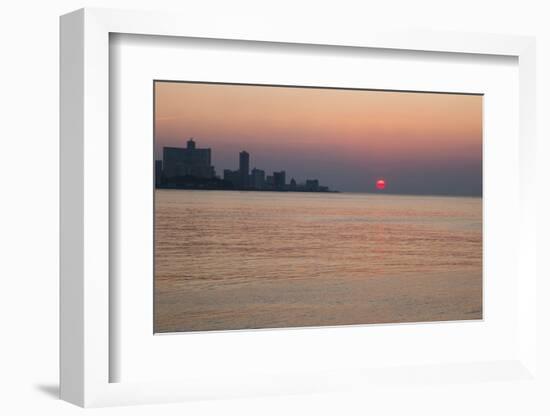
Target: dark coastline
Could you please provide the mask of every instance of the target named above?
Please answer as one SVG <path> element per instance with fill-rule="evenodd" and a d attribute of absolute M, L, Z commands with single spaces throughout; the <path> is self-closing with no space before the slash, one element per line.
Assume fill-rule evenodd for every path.
<path fill-rule="evenodd" d="M 419 193 L 417 194 L 386 191 L 349 191 L 327 190 L 304 190 L 300 189 L 296 190 L 284 189 L 258 189 L 248 188 L 198 187 L 175 186 L 167 185 L 156 185 L 154 189 L 165 190 L 188 190 L 211 191 L 228 191 L 251 192 L 272 192 L 295 193 L 312 193 L 335 194 L 351 194 L 384 195 L 390 197 L 395 196 L 423 198 L 472 198 L 474 199 L 483 198 L 483 195 L 471 194 L 450 194 L 452 193 L 442 194 Z"/>
<path fill-rule="evenodd" d="M 192 190 L 215 191 L 237 191 L 244 192 L 242 191 L 261 192 L 282 192 L 289 193 L 287 192 L 304 193 L 340 193 L 340 191 L 334 190 L 324 190 L 286 189 L 269 189 L 263 188 L 259 189 L 251 188 L 227 187 L 202 186 L 198 185 L 166 185 L 162 184 L 160 185 L 156 185 L 154 189 L 173 190 Z"/>

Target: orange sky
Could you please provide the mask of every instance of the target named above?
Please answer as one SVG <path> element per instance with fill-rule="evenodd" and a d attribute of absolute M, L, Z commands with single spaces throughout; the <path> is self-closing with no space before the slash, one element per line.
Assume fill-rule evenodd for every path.
<path fill-rule="evenodd" d="M 416 93 L 354 90 L 303 88 L 169 82 L 155 82 L 155 127 L 157 156 L 163 146 L 183 146 L 188 137 L 195 137 L 198 147 L 212 147 L 214 165 L 220 175 L 225 168 L 236 169 L 239 150 L 247 150 L 251 155 L 251 166 L 266 169 L 284 170 L 299 181 L 315 175 L 330 187 L 353 191 L 368 191 L 372 178 L 387 177 L 395 192 L 414 193 L 432 193 L 475 194 L 481 191 L 482 123 L 482 96 L 474 95 Z M 440 175 L 449 179 L 447 185 L 442 179 L 430 180 L 432 175 Z"/>

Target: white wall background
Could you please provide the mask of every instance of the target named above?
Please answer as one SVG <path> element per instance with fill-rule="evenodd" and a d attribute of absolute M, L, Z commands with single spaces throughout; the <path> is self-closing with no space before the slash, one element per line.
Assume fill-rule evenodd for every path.
<path fill-rule="evenodd" d="M 229 1 L 111 0 L 68 1 L 11 0 L 3 2 L 0 14 L 1 47 L 0 78 L 0 285 L 0 413 L 6 415 L 29 414 L 75 414 L 83 410 L 56 399 L 58 378 L 58 63 L 58 16 L 81 7 L 104 7 L 171 10 L 191 13 L 208 25 L 212 15 L 225 16 L 237 25 L 245 19 L 272 19 L 282 26 L 295 25 L 304 29 L 314 25 L 337 31 L 339 27 L 374 25 L 427 28 L 446 30 L 536 35 L 538 39 L 538 100 L 540 212 L 549 212 L 550 133 L 547 118 L 550 114 L 550 14 L 547 0 L 446 0 L 274 1 L 233 0 Z M 348 392 L 314 396 L 279 397 L 92 410 L 100 415 L 151 414 L 227 415 L 336 414 L 422 414 L 469 415 L 486 414 L 535 415 L 550 414 L 550 404 L 546 397 L 550 387 L 535 389 L 528 382 L 520 387 L 503 383 L 481 385 L 442 385 L 428 390 L 425 386 L 395 392 L 389 386 L 387 393 L 376 397 Z M 550 283 L 543 278 L 539 286 L 542 319 L 539 325 L 543 348 L 550 350 L 550 298 Z M 549 220 L 541 216 L 539 224 L 541 253 L 550 252 Z M 540 259 L 540 274 L 550 279 L 550 269 Z M 548 371 L 548 358 L 542 355 L 542 364 Z"/>

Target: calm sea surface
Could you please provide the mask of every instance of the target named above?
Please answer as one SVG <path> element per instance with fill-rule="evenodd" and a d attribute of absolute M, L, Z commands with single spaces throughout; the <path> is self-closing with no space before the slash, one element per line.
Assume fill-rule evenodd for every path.
<path fill-rule="evenodd" d="M 155 332 L 163 332 L 306 326 L 477 319 L 482 318 L 482 200 L 478 198 L 433 197 L 354 194 L 167 190 L 155 190 Z"/>

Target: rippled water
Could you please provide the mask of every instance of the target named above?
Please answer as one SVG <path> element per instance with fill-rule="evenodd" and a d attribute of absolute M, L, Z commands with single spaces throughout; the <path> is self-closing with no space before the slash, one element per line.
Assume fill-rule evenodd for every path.
<path fill-rule="evenodd" d="M 329 325 L 459 319 L 477 319 L 481 318 L 482 256 L 482 204 L 480 198 L 428 197 L 360 194 L 155 190 L 155 331 L 160 332 L 173 331 Z"/>

